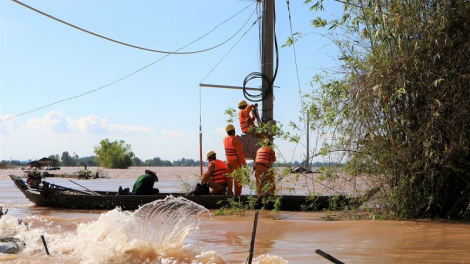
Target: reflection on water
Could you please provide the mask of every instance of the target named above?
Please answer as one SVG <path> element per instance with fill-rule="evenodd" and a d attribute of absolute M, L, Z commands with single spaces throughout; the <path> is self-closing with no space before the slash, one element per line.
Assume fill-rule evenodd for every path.
<path fill-rule="evenodd" d="M 165 203 L 162 210 L 151 206 L 135 212 L 131 211 L 71 210 L 36 207 L 26 199 L 7 176 L 11 171 L 0 171 L 0 201 L 0 205 L 9 210 L 8 214 L 0 219 L 0 236 L 12 236 L 25 240 L 27 245 L 20 255 L 0 254 L 0 263 L 174 263 L 244 263 L 249 253 L 254 212 L 248 212 L 243 216 L 214 216 L 214 210 L 207 213 L 205 209 L 188 205 Z M 280 220 L 274 220 L 271 211 L 262 211 L 258 222 L 254 252 L 256 263 L 330 263 L 326 259 L 316 254 L 314 249 L 320 249 L 346 263 L 470 263 L 470 223 L 423 221 L 322 221 L 323 212 L 280 212 Z M 88 180 L 73 180 L 92 190 L 116 190 L 119 186 L 130 187 L 145 168 L 132 168 L 128 170 L 109 170 L 110 179 Z M 156 171 L 160 179 L 156 186 L 161 190 L 165 189 L 180 190 L 180 181 L 193 182 L 199 168 L 150 168 Z M 47 181 L 70 187 L 78 188 L 66 179 L 51 179 Z M 47 257 L 40 236 L 45 237 L 51 255 Z M 18 225 L 18 217 L 29 225 Z"/>

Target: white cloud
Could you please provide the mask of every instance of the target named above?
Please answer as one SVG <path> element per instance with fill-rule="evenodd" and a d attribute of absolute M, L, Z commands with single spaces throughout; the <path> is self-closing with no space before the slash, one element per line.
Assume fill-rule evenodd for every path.
<path fill-rule="evenodd" d="M 225 127 L 222 127 L 218 126 L 215 131 L 218 135 L 219 134 L 226 135 Z"/>
<path fill-rule="evenodd" d="M 67 117 L 62 113 L 58 111 L 53 111 L 46 114 L 41 118 L 32 118 L 27 121 L 26 128 L 31 130 L 44 132 L 63 133 L 92 134 L 129 134 L 150 132 L 152 128 L 148 127 L 130 126 L 119 124 L 112 124 L 106 119 L 101 119 L 92 114 L 88 116 L 77 119 Z"/>
<path fill-rule="evenodd" d="M 108 132 L 116 134 L 121 133 L 127 134 L 136 133 L 143 133 L 150 132 L 152 129 L 149 127 L 130 126 L 126 126 L 117 124 L 110 124 L 108 128 Z"/>
<path fill-rule="evenodd" d="M 100 119 L 96 116 L 92 114 L 89 116 L 77 119 L 78 120 L 73 119 L 69 119 L 69 126 L 70 130 L 76 133 L 82 133 L 99 134 L 103 134 L 107 132 L 107 120 L 105 119 Z"/>
<path fill-rule="evenodd" d="M 34 130 L 44 132 L 48 132 L 65 133 L 69 131 L 67 127 L 67 123 L 68 123 L 67 119 L 64 114 L 58 111 L 53 111 L 46 114 L 41 118 L 33 118 L 28 120 L 26 124 L 26 128 Z"/>
<path fill-rule="evenodd" d="M 5 118 L 5 121 L 0 121 L 0 134 L 10 133 L 15 131 L 16 130 L 15 126 L 15 122 L 14 115 L 13 115 L 8 114 L 4 116 L 0 116 L 0 120 L 4 120 Z"/>
<path fill-rule="evenodd" d="M 183 137 L 184 132 L 180 130 L 162 130 L 162 134 L 166 135 L 170 137 L 179 138 Z"/>
<path fill-rule="evenodd" d="M 199 132 L 193 131 L 187 131 L 189 132 L 185 132 L 190 136 L 198 136 L 199 134 Z"/>

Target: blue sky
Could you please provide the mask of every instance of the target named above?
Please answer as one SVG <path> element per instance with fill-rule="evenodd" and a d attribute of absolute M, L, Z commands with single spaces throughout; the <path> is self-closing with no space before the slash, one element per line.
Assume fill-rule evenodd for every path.
<path fill-rule="evenodd" d="M 260 71 L 259 42 L 259 25 L 251 27 L 257 15 L 255 2 L 235 0 L 126 1 L 56 0 L 38 1 L 26 0 L 22 2 L 47 14 L 94 33 L 129 44 L 155 50 L 174 51 L 192 43 L 181 51 L 203 50 L 218 45 L 232 36 L 248 21 L 247 25 L 231 40 L 217 48 L 206 52 L 189 55 L 166 55 L 128 47 L 85 33 L 30 10 L 12 1 L 2 0 L 0 4 L 1 25 L 0 40 L 0 120 L 0 160 L 19 160 L 36 159 L 66 151 L 81 157 L 94 155 L 93 151 L 102 139 L 122 140 L 131 145 L 136 156 L 144 160 L 156 157 L 172 161 L 183 157 L 199 160 L 199 126 L 202 119 L 203 153 L 213 150 L 223 158 L 223 138 L 226 134 L 224 130 L 228 117 L 224 113 L 229 107 L 236 108 L 238 101 L 244 99 L 242 90 L 199 88 L 200 83 L 241 86 L 247 74 Z M 279 69 L 275 84 L 274 119 L 286 127 L 290 121 L 298 122 L 300 106 L 299 87 L 305 94 L 311 91 L 310 80 L 320 69 L 334 66 L 335 49 L 328 39 L 320 37 L 310 26 L 310 21 L 316 17 L 302 1 L 290 1 L 293 32 L 301 32 L 307 36 L 296 44 L 298 80 L 293 48 L 280 48 L 291 34 L 286 2 L 277 0 L 276 5 L 276 31 L 279 47 Z M 278 159 L 289 161 L 302 160 L 306 152 L 304 146 L 276 140 Z M 329 0 L 326 10 L 342 10 L 341 4 Z M 258 79 L 248 83 L 249 87 L 258 87 L 261 83 Z M 245 8 L 237 16 L 219 25 Z M 315 141 L 315 133 L 311 132 L 311 140 Z M 212 34 L 201 37 L 215 28 Z M 325 13 L 325 17 L 332 18 L 332 14 Z M 240 126 L 235 123 L 238 135 Z"/>

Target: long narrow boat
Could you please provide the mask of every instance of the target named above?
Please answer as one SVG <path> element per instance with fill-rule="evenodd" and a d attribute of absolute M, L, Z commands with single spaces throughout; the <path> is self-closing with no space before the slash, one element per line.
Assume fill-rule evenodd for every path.
<path fill-rule="evenodd" d="M 256 197 L 251 195 L 244 195 L 235 198 L 227 195 L 192 195 L 181 193 L 161 193 L 157 195 L 119 195 L 118 192 L 83 190 L 78 190 L 49 183 L 45 181 L 35 188 L 28 186 L 21 177 L 13 175 L 9 175 L 15 184 L 24 195 L 33 203 L 38 206 L 56 208 L 85 209 L 98 209 L 107 210 L 119 207 L 124 210 L 134 210 L 147 203 L 157 200 L 164 199 L 168 196 L 179 197 L 183 197 L 209 209 L 218 209 L 228 205 L 231 198 L 246 204 L 250 203 L 254 203 L 254 208 L 274 209 L 273 203 L 263 203 L 262 199 Z M 317 196 L 313 197 L 307 201 L 307 196 L 297 195 L 285 195 L 281 196 L 281 203 L 280 210 L 291 211 L 314 210 L 320 210 L 336 204 L 338 206 L 353 205 L 360 205 L 378 191 L 373 189 L 361 197 L 331 196 Z"/>

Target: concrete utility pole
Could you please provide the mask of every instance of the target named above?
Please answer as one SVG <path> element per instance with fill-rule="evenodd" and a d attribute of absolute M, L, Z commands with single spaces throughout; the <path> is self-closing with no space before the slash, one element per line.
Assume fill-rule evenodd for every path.
<path fill-rule="evenodd" d="M 262 123 L 268 123 L 273 120 L 273 84 L 271 83 L 273 79 L 273 59 L 274 27 L 274 0 L 263 0 L 262 28 L 262 74 L 267 77 L 267 80 L 263 79 L 262 84 L 262 90 L 265 97 L 262 101 Z"/>

